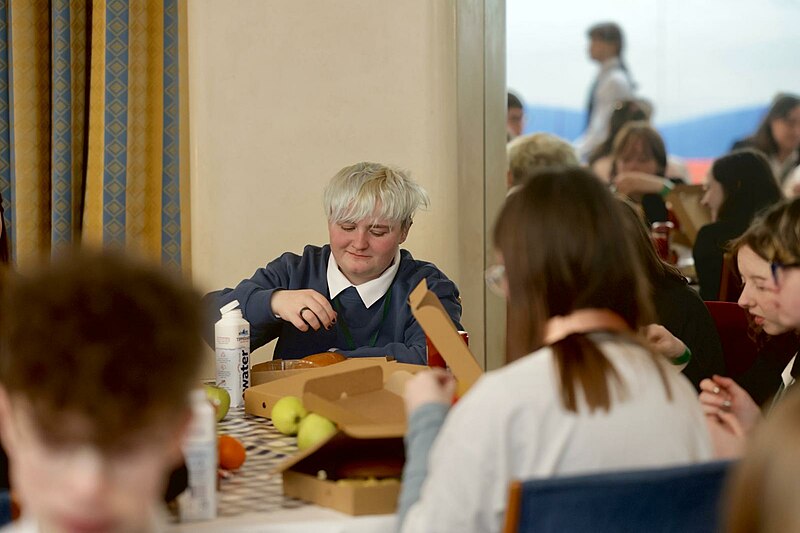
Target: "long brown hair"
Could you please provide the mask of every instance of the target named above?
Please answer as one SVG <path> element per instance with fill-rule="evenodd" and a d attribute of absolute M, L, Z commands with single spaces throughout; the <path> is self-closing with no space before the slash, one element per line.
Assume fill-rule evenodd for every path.
<path fill-rule="evenodd" d="M 550 317 L 567 315 L 579 309 L 601 308 L 611 310 L 620 316 L 634 332 L 642 324 L 650 323 L 653 313 L 648 297 L 649 289 L 642 266 L 627 232 L 621 230 L 626 224 L 616 200 L 593 174 L 580 168 L 574 167 L 537 173 L 517 192 L 509 196 L 494 228 L 494 244 L 504 258 L 509 291 L 507 337 L 507 361 L 515 360 L 542 347 L 544 325 Z M 552 345 L 561 383 L 562 401 L 567 409 L 577 411 L 578 388 L 582 390 L 590 410 L 611 408 L 609 379 L 622 386 L 614 367 L 586 334 L 572 334 Z"/>

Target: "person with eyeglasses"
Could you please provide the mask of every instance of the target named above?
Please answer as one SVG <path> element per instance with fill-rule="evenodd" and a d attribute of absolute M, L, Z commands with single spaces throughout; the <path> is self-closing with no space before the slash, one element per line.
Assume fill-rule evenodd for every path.
<path fill-rule="evenodd" d="M 592 472 L 687 464 L 709 459 L 713 452 L 694 387 L 636 333 L 653 319 L 646 279 L 628 233 L 619 230 L 626 225 L 616 199 L 594 175 L 580 167 L 546 170 L 531 176 L 519 190 L 508 196 L 492 232 L 498 264 L 485 272 L 488 286 L 508 299 L 506 367 L 486 373 L 451 409 L 455 384 L 452 376 L 440 368 L 419 373 L 406 384 L 404 399 L 407 413 L 406 460 L 398 512 L 398 529 L 403 532 L 499 532 L 506 509 L 508 485 L 512 479 L 553 477 Z"/>
<path fill-rule="evenodd" d="M 459 291 L 454 282 L 432 263 L 414 259 L 408 251 L 399 249 L 407 238 L 417 209 L 429 205 L 428 194 L 405 171 L 378 163 L 361 162 L 343 168 L 332 177 L 324 191 L 323 201 L 328 223 L 329 243 L 322 246 L 306 245 L 301 255 L 286 252 L 234 287 L 210 293 L 205 297 L 209 315 L 205 335 L 207 342 L 213 347 L 213 325 L 220 317 L 219 308 L 235 300 L 239 302 L 244 317 L 251 325 L 251 351 L 278 338 L 274 353 L 276 359 L 297 359 L 320 352 L 335 351 L 347 357 L 391 356 L 403 363 L 427 364 L 426 336 L 407 304 L 410 293 L 422 279 L 427 280 L 428 288 L 439 297 L 458 330 L 462 329 Z"/>
<path fill-rule="evenodd" d="M 779 204 L 764 214 L 732 246 L 738 251 L 737 260 L 744 284 L 739 304 L 755 317 L 755 323 L 771 336 L 800 329 L 800 199 Z M 719 423 L 714 438 L 723 443 L 731 457 L 741 453 L 745 441 L 763 419 L 761 408 L 741 385 L 729 378 L 715 376 L 702 382 L 700 399 L 708 415 L 717 418 Z M 767 407 L 767 416 L 793 386 L 800 373 L 800 364 L 795 351 L 774 380 L 772 398 Z"/>

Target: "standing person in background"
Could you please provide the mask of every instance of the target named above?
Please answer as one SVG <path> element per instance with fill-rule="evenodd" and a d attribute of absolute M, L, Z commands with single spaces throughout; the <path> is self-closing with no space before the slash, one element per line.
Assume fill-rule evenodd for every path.
<path fill-rule="evenodd" d="M 609 123 L 611 115 L 617 102 L 633 98 L 634 85 L 622 57 L 624 42 L 622 30 L 616 23 L 607 22 L 594 25 L 587 31 L 590 40 L 589 57 L 600 65 L 600 70 L 591 88 L 587 108 L 587 123 L 584 133 L 575 143 L 580 159 L 585 162 L 592 153 L 609 135 Z"/>
<path fill-rule="evenodd" d="M 507 142 L 521 135 L 524 128 L 525 121 L 523 104 L 520 98 L 512 92 L 507 92 Z"/>
<path fill-rule="evenodd" d="M 800 97 L 789 94 L 779 94 L 776 98 L 762 121 L 753 135 L 734 144 L 733 149 L 748 147 L 755 148 L 763 152 L 767 157 L 776 179 L 779 185 L 783 185 L 800 160 Z"/>

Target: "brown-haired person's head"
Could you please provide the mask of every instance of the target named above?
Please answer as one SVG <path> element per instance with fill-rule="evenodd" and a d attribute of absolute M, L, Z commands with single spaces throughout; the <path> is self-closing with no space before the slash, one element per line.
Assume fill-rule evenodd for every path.
<path fill-rule="evenodd" d="M 634 121 L 626 124 L 619 132 L 614 139 L 612 153 L 612 178 L 619 174 L 626 172 L 641 172 L 664 177 L 666 171 L 667 163 L 667 154 L 665 144 L 659 133 L 645 121 Z"/>
<path fill-rule="evenodd" d="M 542 171 L 508 197 L 495 225 L 494 240 L 497 253 L 505 268 L 509 312 L 507 337 L 509 361 L 528 354 L 543 346 L 546 323 L 553 317 L 569 315 L 578 310 L 599 309 L 609 310 L 619 316 L 631 331 L 652 321 L 653 312 L 649 302 L 649 286 L 629 235 L 622 229 L 626 224 L 616 200 L 602 183 L 591 173 L 581 168 Z M 615 375 L 613 369 L 587 335 L 570 335 L 552 345 L 560 371 L 563 399 L 567 408 L 575 408 L 576 389 L 581 386 L 591 408 L 608 408 L 610 404 L 609 376 Z"/>
<path fill-rule="evenodd" d="M 775 409 L 763 425 L 759 427 L 749 444 L 745 456 L 734 472 L 728 484 L 725 499 L 726 533 L 772 533 L 800 531 L 800 432 L 800 389 L 793 387 Z"/>
<path fill-rule="evenodd" d="M 7 278 L 0 305 L 0 436 L 10 459 L 11 481 L 24 507 L 44 529 L 62 531 L 77 526 L 102 530 L 143 530 L 164 490 L 167 473 L 180 460 L 180 446 L 188 418 L 187 393 L 196 382 L 203 353 L 200 340 L 201 316 L 198 297 L 188 285 L 152 267 L 114 253 L 82 251 L 69 253 L 25 275 L 14 275 Z"/>

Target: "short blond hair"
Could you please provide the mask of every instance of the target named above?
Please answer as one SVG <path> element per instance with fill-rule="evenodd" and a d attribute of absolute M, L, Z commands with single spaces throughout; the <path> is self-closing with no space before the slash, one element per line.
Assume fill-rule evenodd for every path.
<path fill-rule="evenodd" d="M 532 175 L 546 168 L 551 167 L 578 166 L 579 162 L 574 149 L 568 142 L 554 135 L 545 133 L 534 133 L 518 137 L 508 144 L 507 149 L 512 186 L 521 185 Z"/>
<path fill-rule="evenodd" d="M 379 210 L 377 217 L 400 224 L 403 229 L 410 227 L 414 214 L 418 208 L 428 208 L 429 198 L 425 190 L 410 178 L 408 172 L 382 164 L 369 162 L 360 162 L 340 170 L 330 181 L 324 190 L 323 201 L 327 217 L 330 222 L 356 222 L 372 217 L 377 206 Z"/>

